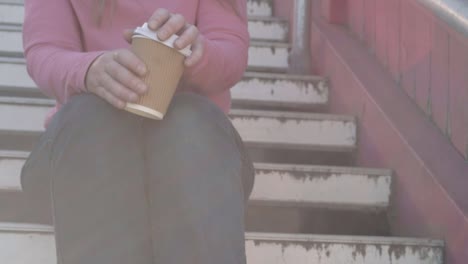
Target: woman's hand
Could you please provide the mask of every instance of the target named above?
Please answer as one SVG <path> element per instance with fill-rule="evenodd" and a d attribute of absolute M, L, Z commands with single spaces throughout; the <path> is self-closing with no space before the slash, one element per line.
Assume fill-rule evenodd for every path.
<path fill-rule="evenodd" d="M 185 66 L 190 67 L 198 63 L 202 57 L 204 50 L 203 38 L 199 32 L 198 28 L 196 26 L 188 24 L 184 17 L 179 14 L 173 14 L 165 9 L 157 9 L 148 21 L 149 28 L 157 32 L 158 39 L 166 40 L 171 36 L 175 34 L 179 35 L 179 37 L 175 42 L 175 48 L 179 49 L 183 49 L 192 44 L 191 48 L 192 52 L 190 57 L 186 58 L 185 62 Z M 128 42 L 131 42 L 132 31 L 129 30 L 124 33 L 124 35 Z"/>
<path fill-rule="evenodd" d="M 89 68 L 86 77 L 85 83 L 87 90 L 99 96 L 117 108 L 123 109 L 127 102 L 135 102 L 139 99 L 139 95 L 143 95 L 148 89 L 141 78 L 146 74 L 147 70 L 145 65 L 134 53 L 127 49 L 121 49 L 105 53 L 96 59 Z"/>

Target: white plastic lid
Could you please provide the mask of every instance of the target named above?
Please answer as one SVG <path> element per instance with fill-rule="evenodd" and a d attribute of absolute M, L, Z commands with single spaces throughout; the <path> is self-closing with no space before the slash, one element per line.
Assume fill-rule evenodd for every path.
<path fill-rule="evenodd" d="M 185 48 L 181 50 L 174 48 L 174 44 L 176 40 L 179 36 L 174 34 L 169 38 L 165 41 L 161 41 L 157 36 L 156 31 L 149 29 L 148 24 L 144 23 L 141 27 L 137 27 L 135 31 L 134 32 L 133 38 L 139 37 L 143 37 L 148 38 L 163 44 L 171 48 L 175 49 L 188 58 L 192 53 L 191 49 L 191 45 L 190 45 Z"/>

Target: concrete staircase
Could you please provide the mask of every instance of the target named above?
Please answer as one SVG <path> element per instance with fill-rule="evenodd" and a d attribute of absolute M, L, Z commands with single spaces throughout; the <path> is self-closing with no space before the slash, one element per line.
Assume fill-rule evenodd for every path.
<path fill-rule="evenodd" d="M 230 118 L 249 148 L 255 161 L 256 180 L 247 215 L 246 245 L 248 262 L 255 264 L 287 263 L 294 264 L 336 264 L 341 263 L 364 264 L 443 264 L 444 242 L 436 240 L 389 237 L 387 219 L 392 193 L 392 174 L 390 170 L 350 167 L 357 144 L 357 121 L 353 116 L 324 114 L 328 99 L 328 85 L 324 78 L 316 76 L 287 75 L 289 53 L 288 32 L 288 21 L 273 17 L 273 0 L 248 0 L 249 24 L 252 40 L 249 56 L 249 69 L 242 80 L 232 90 L 234 105 Z M 38 224 L 30 204 L 21 194 L 20 170 L 32 147 L 43 131 L 43 120 L 54 101 L 44 98 L 27 74 L 22 53 L 21 26 L 23 15 L 22 0 L 0 0 L 0 260 L 6 260 L 8 264 L 56 263 L 53 226 Z M 45 208 L 40 214 L 49 214 Z"/>

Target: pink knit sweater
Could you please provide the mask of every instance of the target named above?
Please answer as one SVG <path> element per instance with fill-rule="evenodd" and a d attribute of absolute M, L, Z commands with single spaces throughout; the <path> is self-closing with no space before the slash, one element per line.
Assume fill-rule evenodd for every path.
<path fill-rule="evenodd" d="M 235 0 L 240 12 L 240 17 L 221 4 L 219 0 L 113 0 L 117 3 L 113 10 L 109 5 L 104 11 L 103 23 L 98 27 L 95 16 L 94 0 L 25 0 L 25 20 L 23 29 L 25 54 L 28 72 L 41 90 L 47 95 L 57 100 L 57 105 L 46 121 L 46 125 L 51 117 L 71 96 L 85 91 L 85 78 L 88 68 L 95 58 L 105 51 L 130 46 L 121 35 L 124 30 L 143 25 L 157 8 L 165 8 L 174 13 L 181 13 L 188 22 L 197 26 L 205 40 L 205 49 L 204 56 L 198 64 L 185 70 L 183 86 L 180 90 L 192 91 L 207 96 L 227 113 L 230 107 L 230 97 L 229 88 L 239 81 L 246 67 L 249 42 L 249 37 L 247 29 L 246 0 Z"/>

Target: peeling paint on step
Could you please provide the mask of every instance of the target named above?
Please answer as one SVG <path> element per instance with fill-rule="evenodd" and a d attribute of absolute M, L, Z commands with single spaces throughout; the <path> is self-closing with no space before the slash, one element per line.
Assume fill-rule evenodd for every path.
<path fill-rule="evenodd" d="M 263 16 L 268 17 L 273 15 L 272 1 L 270 0 L 248 0 L 247 3 L 247 11 L 249 16 Z"/>
<path fill-rule="evenodd" d="M 252 100 L 260 102 L 266 102 L 288 105 L 286 104 L 295 105 L 314 106 L 327 104 L 328 100 L 328 88 L 324 81 L 319 80 L 315 81 L 307 81 L 283 79 L 273 79 L 261 78 L 247 77 L 233 87 L 231 91 L 233 100 L 244 101 Z"/>
<path fill-rule="evenodd" d="M 270 20 L 250 19 L 248 25 L 249 31 L 251 39 L 258 40 L 279 41 L 283 41 L 281 42 L 287 41 L 288 37 L 288 29 L 289 31 L 288 25 L 286 22 L 278 20 Z"/>

